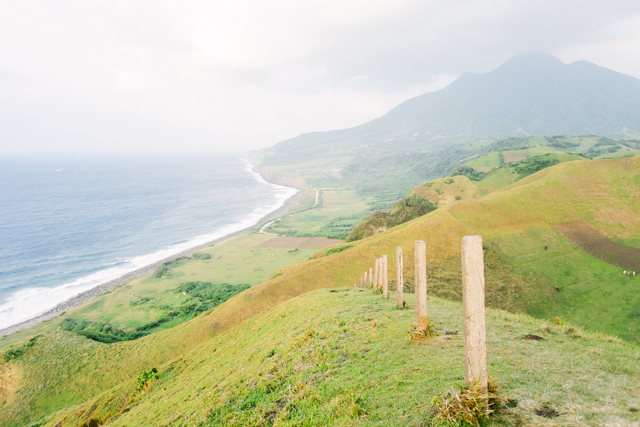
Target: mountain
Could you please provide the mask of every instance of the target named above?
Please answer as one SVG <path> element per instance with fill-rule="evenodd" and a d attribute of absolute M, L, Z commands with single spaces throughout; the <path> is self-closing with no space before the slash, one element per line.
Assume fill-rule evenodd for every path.
<path fill-rule="evenodd" d="M 379 118 L 350 129 L 304 134 L 259 151 L 251 157 L 254 162 L 266 169 L 313 162 L 320 165 L 321 172 L 329 166 L 342 170 L 356 163 L 373 162 L 386 156 L 405 165 L 412 165 L 410 152 L 418 155 L 420 167 L 429 169 L 426 174 L 418 175 L 413 185 L 442 176 L 446 167 L 435 168 L 431 159 L 435 156 L 419 156 L 462 144 L 493 142 L 507 137 L 534 135 L 568 135 L 591 134 L 616 138 L 640 135 L 640 80 L 584 61 L 566 64 L 550 54 L 537 53 L 516 56 L 491 72 L 479 74 L 467 73 L 442 90 L 422 95 L 404 102 Z"/>

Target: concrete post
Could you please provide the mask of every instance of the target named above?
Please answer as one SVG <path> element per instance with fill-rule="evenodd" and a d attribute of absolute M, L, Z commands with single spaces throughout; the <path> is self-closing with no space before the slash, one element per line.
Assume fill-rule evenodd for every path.
<path fill-rule="evenodd" d="M 462 291 L 464 324 L 465 378 L 467 386 L 479 380 L 481 387 L 486 391 L 488 386 L 487 369 L 485 299 L 485 281 L 482 237 L 477 235 L 463 237 L 462 242 Z"/>
<path fill-rule="evenodd" d="M 371 266 L 369 269 L 369 282 L 368 286 L 373 286 L 373 272 Z"/>
<path fill-rule="evenodd" d="M 415 301 L 416 325 L 425 325 L 428 316 L 427 301 L 427 277 L 426 254 L 426 244 L 424 240 L 414 241 L 414 252 L 415 274 L 414 285 L 415 283 Z"/>
<path fill-rule="evenodd" d="M 383 255 L 382 260 L 382 266 L 383 266 L 382 270 L 383 274 L 382 279 L 383 295 L 383 299 L 388 299 L 388 259 L 387 255 Z"/>
<path fill-rule="evenodd" d="M 397 285 L 396 286 L 397 290 L 396 295 L 397 296 L 396 300 L 396 304 L 397 308 L 404 308 L 403 289 L 403 256 L 401 247 L 396 247 L 396 281 Z"/>
<path fill-rule="evenodd" d="M 375 273 L 373 278 L 373 282 L 372 286 L 374 291 L 377 289 L 379 276 L 379 260 L 380 259 L 376 258 L 374 266 L 375 269 Z"/>

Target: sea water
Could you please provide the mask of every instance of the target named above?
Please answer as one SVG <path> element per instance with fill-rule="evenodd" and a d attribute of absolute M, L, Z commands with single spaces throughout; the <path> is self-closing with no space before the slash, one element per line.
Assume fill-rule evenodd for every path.
<path fill-rule="evenodd" d="M 0 160 L 0 329 L 25 321 L 84 291 L 166 257 L 253 225 L 262 217 L 283 205 L 298 190 L 268 183 L 252 170 L 241 153 L 209 154 L 157 155 L 51 155 L 45 156 L 5 155 Z"/>

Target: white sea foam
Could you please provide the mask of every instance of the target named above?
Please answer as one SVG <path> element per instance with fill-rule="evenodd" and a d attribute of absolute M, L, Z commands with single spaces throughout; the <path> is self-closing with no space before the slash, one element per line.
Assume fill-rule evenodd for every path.
<path fill-rule="evenodd" d="M 0 304 L 0 330 L 36 317 L 77 295 L 99 285 L 121 277 L 129 273 L 164 259 L 257 224 L 260 219 L 283 206 L 285 201 L 300 191 L 295 188 L 269 183 L 259 174 L 253 170 L 253 166 L 245 160 L 246 168 L 258 182 L 268 185 L 274 189 L 276 201 L 272 204 L 258 208 L 238 222 L 223 227 L 209 234 L 201 235 L 182 243 L 169 246 L 153 253 L 111 263 L 106 268 L 72 282 L 51 288 L 40 287 L 36 288 L 24 288 L 10 295 L 4 303 Z"/>

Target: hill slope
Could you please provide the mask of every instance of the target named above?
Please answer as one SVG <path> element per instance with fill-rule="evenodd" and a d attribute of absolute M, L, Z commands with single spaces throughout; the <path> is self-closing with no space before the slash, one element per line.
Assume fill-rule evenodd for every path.
<path fill-rule="evenodd" d="M 408 333 L 414 318 L 413 310 L 396 310 L 392 301 L 385 301 L 371 291 L 345 290 L 336 291 L 321 290 L 296 298 L 246 322 L 235 330 L 208 341 L 184 357 L 160 368 L 160 378 L 147 393 L 136 395 L 133 380 L 67 412 L 56 415 L 47 425 L 65 427 L 99 420 L 110 426 L 154 425 L 300 426 L 355 425 L 421 426 L 431 424 L 431 397 L 442 395 L 464 378 L 462 311 L 460 304 L 433 298 L 429 301 L 430 315 L 437 324 L 440 336 L 413 342 Z M 500 384 L 500 395 L 509 399 L 511 408 L 504 407 L 491 425 L 630 425 L 639 419 L 637 411 L 640 404 L 634 380 L 640 373 L 636 347 L 569 327 L 545 324 L 527 317 L 489 309 L 487 317 L 488 332 L 489 372 Z M 546 405 L 561 414 L 558 418 L 545 419 L 534 412 Z M 529 333 L 541 337 L 540 341 L 523 339 Z M 411 306 L 414 300 L 410 294 L 407 299 Z"/>
<path fill-rule="evenodd" d="M 179 357 L 210 338 L 231 330 L 241 323 L 303 293 L 327 287 L 352 286 L 378 255 L 389 254 L 390 277 L 394 276 L 395 246 L 402 246 L 405 253 L 405 276 L 410 286 L 413 278 L 413 241 L 420 239 L 427 241 L 430 294 L 455 301 L 460 298 L 460 238 L 469 234 L 482 234 L 487 248 L 486 259 L 487 285 L 486 294 L 488 306 L 513 312 L 528 313 L 544 319 L 562 318 L 591 330 L 618 335 L 633 342 L 640 337 L 640 281 L 633 276 L 622 274 L 623 268 L 598 258 L 596 251 L 566 238 L 559 226 L 577 223 L 595 230 L 625 248 L 640 250 L 640 157 L 620 160 L 574 161 L 550 167 L 480 199 L 457 201 L 426 215 L 327 255 L 330 249 L 323 249 L 311 259 L 286 268 L 272 278 L 232 298 L 212 311 L 182 325 L 134 341 L 112 344 L 95 343 L 70 333 L 45 334 L 23 349 L 22 355 L 0 365 L 1 375 L 16 379 L 12 386 L 1 392 L 5 396 L 0 415 L 7 425 L 20 425 L 87 399 L 124 381 L 132 381 L 141 372 Z"/>

